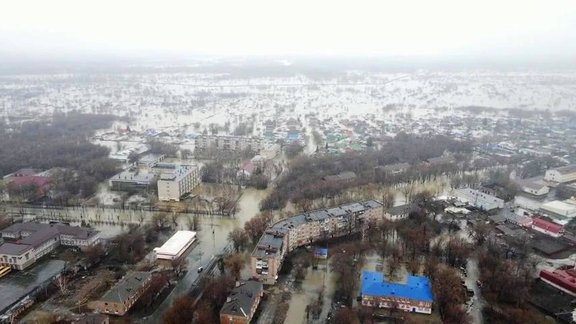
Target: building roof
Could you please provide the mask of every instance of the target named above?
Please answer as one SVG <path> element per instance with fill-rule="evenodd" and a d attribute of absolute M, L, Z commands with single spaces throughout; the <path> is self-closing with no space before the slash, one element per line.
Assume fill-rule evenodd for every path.
<path fill-rule="evenodd" d="M 128 171 L 123 171 L 117 174 L 110 179 L 110 181 L 118 182 L 135 183 L 148 184 L 152 183 L 156 175 L 152 173 L 138 172 L 132 171 L 126 170 Z"/>
<path fill-rule="evenodd" d="M 424 276 L 415 276 L 409 275 L 406 284 L 386 282 L 383 273 L 377 272 L 364 271 L 362 275 L 362 295 L 372 296 L 404 298 L 419 301 L 433 302 L 433 297 L 430 279 Z"/>
<path fill-rule="evenodd" d="M 414 205 L 410 204 L 405 204 L 403 205 L 395 206 L 388 209 L 386 212 L 387 213 L 394 216 L 403 215 L 410 213 L 414 207 Z"/>
<path fill-rule="evenodd" d="M 357 176 L 354 172 L 350 171 L 345 171 L 347 172 L 342 172 L 338 174 L 334 175 L 325 176 L 324 179 L 324 180 L 329 181 L 349 181 L 354 180 L 358 177 Z"/>
<path fill-rule="evenodd" d="M 561 201 L 555 200 L 557 201 L 552 201 L 545 203 L 540 206 L 541 210 L 548 211 L 564 216 L 568 216 L 572 214 L 576 213 L 576 205 L 569 203 L 565 201 Z"/>
<path fill-rule="evenodd" d="M 20 244 L 9 243 L 5 243 L 1 245 L 0 246 L 0 254 L 13 255 L 21 255 L 27 251 L 32 249 L 32 246 L 28 245 Z"/>
<path fill-rule="evenodd" d="M 109 290 L 99 299 L 100 301 L 119 302 L 123 302 L 135 294 L 137 290 L 144 286 L 146 281 L 151 277 L 151 273 L 147 272 L 134 271 L 128 273 L 121 279 Z"/>
<path fill-rule="evenodd" d="M 25 176 L 16 176 L 11 178 L 9 183 L 8 185 L 12 187 L 14 186 L 18 186 L 35 185 L 41 188 L 46 186 L 50 184 L 51 180 L 49 177 L 31 175 L 27 175 Z"/>
<path fill-rule="evenodd" d="M 553 233 L 560 233 L 560 232 L 563 228 L 563 226 L 543 219 L 541 218 L 533 218 L 533 222 L 532 225 L 536 227 L 540 228 Z"/>
<path fill-rule="evenodd" d="M 195 240 L 196 232 L 192 231 L 177 231 L 173 236 L 160 247 L 154 249 L 156 254 L 169 255 L 178 256 L 188 245 L 189 247 L 190 242 Z"/>
<path fill-rule="evenodd" d="M 176 165 L 175 168 L 168 172 L 165 172 L 160 175 L 160 181 L 179 181 L 184 178 L 186 177 L 195 170 L 196 170 L 196 166 L 188 166 Z"/>
<path fill-rule="evenodd" d="M 561 174 L 565 175 L 566 174 L 575 173 L 576 171 L 576 164 L 570 164 L 572 165 L 568 165 L 561 167 L 559 167 L 552 170 L 555 170 Z"/>
<path fill-rule="evenodd" d="M 250 280 L 246 282 L 241 283 L 231 291 L 226 302 L 221 309 L 220 313 L 228 315 L 241 316 L 247 318 L 251 318 L 252 314 L 249 314 L 257 299 L 263 292 L 263 285 L 259 282 Z"/>

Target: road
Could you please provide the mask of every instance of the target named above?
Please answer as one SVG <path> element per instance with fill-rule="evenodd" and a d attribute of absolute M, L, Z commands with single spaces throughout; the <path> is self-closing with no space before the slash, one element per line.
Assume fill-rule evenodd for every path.
<path fill-rule="evenodd" d="M 472 298 L 472 303 L 469 307 L 469 314 L 472 320 L 472 323 L 479 324 L 483 323 L 482 309 L 485 304 L 485 300 L 482 298 L 480 289 L 476 283 L 479 279 L 479 272 L 477 256 L 472 256 L 474 257 L 469 258 L 467 264 L 467 275 L 465 281 L 466 286 L 474 291 L 474 295 Z"/>

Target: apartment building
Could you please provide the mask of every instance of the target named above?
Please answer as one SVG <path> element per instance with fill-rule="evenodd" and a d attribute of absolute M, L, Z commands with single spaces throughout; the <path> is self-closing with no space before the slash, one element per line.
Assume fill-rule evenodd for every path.
<path fill-rule="evenodd" d="M 2 236 L 7 242 L 0 246 L 0 265 L 5 266 L 9 266 L 14 269 L 23 270 L 30 266 L 40 258 L 52 251 L 60 245 L 69 246 L 76 246 L 82 248 L 98 244 L 100 240 L 100 236 L 99 232 L 88 228 L 76 227 L 57 224 L 21 223 L 17 223 L 1 231 Z"/>
<path fill-rule="evenodd" d="M 100 313 L 122 316 L 126 314 L 129 310 L 139 299 L 146 291 L 150 287 L 152 276 L 149 272 L 134 271 L 128 273 L 99 299 L 88 303 L 88 307 Z"/>
<path fill-rule="evenodd" d="M 199 185 L 201 181 L 199 169 L 195 166 L 177 166 L 170 171 L 166 171 L 160 175 L 160 178 L 157 183 L 159 200 L 164 201 L 180 201 L 182 196 L 190 192 Z"/>
<path fill-rule="evenodd" d="M 263 287 L 262 283 L 255 281 L 247 281 L 245 282 L 238 282 L 235 288 L 231 292 L 222 308 L 220 312 L 220 324 L 248 324 L 252 319 L 263 295 Z"/>
<path fill-rule="evenodd" d="M 296 215 L 280 221 L 269 227 L 261 237 L 251 256 L 250 264 L 253 277 L 266 284 L 274 284 L 277 278 L 277 274 L 281 267 L 285 255 L 298 247 L 310 244 L 320 240 L 343 236 L 359 232 L 363 223 L 369 219 L 381 218 L 383 214 L 383 207 L 381 203 L 373 200 L 348 204 L 333 208 L 318 210 Z"/>
<path fill-rule="evenodd" d="M 195 150 L 202 151 L 209 149 L 213 149 L 227 151 L 239 151 L 250 150 L 257 153 L 262 149 L 263 143 L 262 139 L 257 137 L 237 136 L 227 135 L 223 136 L 219 135 L 200 135 L 195 138 Z"/>

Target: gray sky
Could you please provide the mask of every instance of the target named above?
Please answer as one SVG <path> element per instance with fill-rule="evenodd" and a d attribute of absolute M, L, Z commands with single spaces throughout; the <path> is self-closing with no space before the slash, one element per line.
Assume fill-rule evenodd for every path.
<path fill-rule="evenodd" d="M 480 0 L 476 1 L 456 0 L 381 0 L 375 1 L 353 0 L 347 1 L 325 0 L 206 0 L 200 1 L 92 0 L 5 0 L 0 9 L 0 51 L 27 56 L 50 56 L 90 53 L 136 53 L 150 50 L 183 53 L 254 54 L 371 54 L 394 55 L 471 55 L 536 56 L 549 55 L 576 56 L 576 0 Z"/>

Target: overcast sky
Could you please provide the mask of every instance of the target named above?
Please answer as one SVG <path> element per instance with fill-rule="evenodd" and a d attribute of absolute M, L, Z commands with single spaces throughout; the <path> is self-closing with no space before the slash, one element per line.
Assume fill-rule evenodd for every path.
<path fill-rule="evenodd" d="M 5 0 L 0 8 L 0 51 L 26 56 L 50 56 L 93 53 L 121 54 L 154 51 L 182 53 L 257 54 L 360 54 L 399 55 L 471 55 L 538 56 L 547 55 L 576 56 L 576 0 L 480 0 L 476 1 L 456 0 L 382 0 L 374 1 L 352 0 L 348 1 L 294 0 L 275 1 L 229 0 L 178 1 L 114 0 Z"/>

